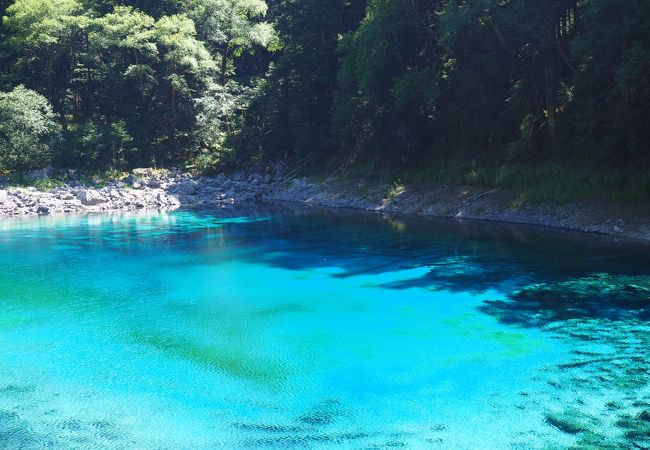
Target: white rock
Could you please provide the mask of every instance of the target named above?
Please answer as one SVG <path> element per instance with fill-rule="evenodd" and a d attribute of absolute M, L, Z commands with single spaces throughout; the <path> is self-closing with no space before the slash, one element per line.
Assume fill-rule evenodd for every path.
<path fill-rule="evenodd" d="M 107 201 L 98 190 L 89 189 L 87 190 L 81 190 L 77 195 L 83 205 L 88 206 L 93 206 L 105 203 Z"/>

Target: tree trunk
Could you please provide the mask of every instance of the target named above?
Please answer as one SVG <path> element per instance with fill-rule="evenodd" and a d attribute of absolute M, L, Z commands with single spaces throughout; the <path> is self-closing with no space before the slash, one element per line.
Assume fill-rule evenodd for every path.
<path fill-rule="evenodd" d="M 228 56 L 229 50 L 228 46 L 226 46 L 221 56 L 221 69 L 220 67 L 221 74 L 220 81 L 222 85 L 225 85 L 227 78 L 227 74 Z"/>

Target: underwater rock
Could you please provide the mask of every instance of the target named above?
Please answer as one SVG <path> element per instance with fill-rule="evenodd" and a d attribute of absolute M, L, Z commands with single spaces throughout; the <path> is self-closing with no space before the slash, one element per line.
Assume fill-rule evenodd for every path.
<path fill-rule="evenodd" d="M 548 414 L 545 419 L 546 422 L 559 430 L 568 434 L 576 434 L 588 431 L 588 428 L 584 424 L 580 422 L 576 416 L 576 413 L 569 412 L 565 412 L 560 414 Z"/>

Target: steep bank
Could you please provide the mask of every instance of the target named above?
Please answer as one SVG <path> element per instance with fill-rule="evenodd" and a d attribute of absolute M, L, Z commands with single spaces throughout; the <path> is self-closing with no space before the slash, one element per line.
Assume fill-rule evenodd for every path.
<path fill-rule="evenodd" d="M 464 220 L 481 220 L 536 225 L 645 240 L 650 240 L 650 208 L 646 205 L 631 205 L 589 201 L 581 201 L 564 205 L 528 204 L 521 201 L 518 193 L 495 189 L 446 185 L 390 186 L 368 181 L 289 179 L 278 170 L 273 170 L 208 177 L 195 177 L 177 172 L 144 170 L 137 171 L 122 179 L 105 182 L 103 186 L 85 186 L 75 181 L 48 191 L 40 191 L 34 188 L 12 188 L 0 189 L 0 217 L 55 214 L 75 214 L 116 210 L 197 208 L 223 208 L 240 203 L 261 202 L 289 202 L 321 206 Z"/>

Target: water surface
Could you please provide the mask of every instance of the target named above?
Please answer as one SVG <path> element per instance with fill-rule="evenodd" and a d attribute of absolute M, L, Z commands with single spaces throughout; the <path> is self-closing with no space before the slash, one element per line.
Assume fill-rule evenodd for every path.
<path fill-rule="evenodd" d="M 0 448 L 123 449 L 288 448 L 523 448 L 646 448 L 650 443 L 650 250 L 645 245 L 513 227 L 407 220 L 373 215 L 333 213 L 303 209 L 250 209 L 241 211 L 149 213 L 0 221 Z"/>

